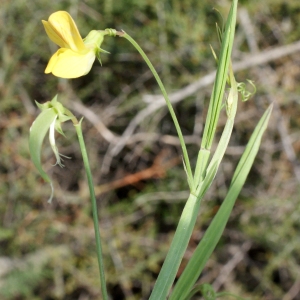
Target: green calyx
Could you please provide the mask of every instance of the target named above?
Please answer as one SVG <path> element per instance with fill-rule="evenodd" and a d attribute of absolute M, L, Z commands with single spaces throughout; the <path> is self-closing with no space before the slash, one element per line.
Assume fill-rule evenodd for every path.
<path fill-rule="evenodd" d="M 104 39 L 104 36 L 110 34 L 109 31 L 105 30 L 93 30 L 89 32 L 89 34 L 83 40 L 86 47 L 93 50 L 94 51 L 96 56 L 100 63 L 102 65 L 100 57 L 100 53 L 105 53 L 109 54 L 110 53 L 105 50 L 100 48 L 101 45 Z"/>
<path fill-rule="evenodd" d="M 59 132 L 60 134 L 64 135 L 61 127 L 61 123 L 72 119 L 72 117 L 69 112 L 69 111 L 65 109 L 63 105 L 57 101 L 57 94 L 52 100 L 47 102 L 43 104 L 36 102 L 37 106 L 40 108 L 41 112 L 37 117 L 30 128 L 29 145 L 30 154 L 33 162 L 35 166 L 39 172 L 41 176 L 45 181 L 50 183 L 52 191 L 51 196 L 47 202 L 51 202 L 53 195 L 53 186 L 51 180 L 48 175 L 44 170 L 42 166 L 41 159 L 42 144 L 47 133 L 49 130 L 49 138 L 50 144 L 56 158 L 56 163 L 62 167 L 63 167 L 61 155 L 58 151 L 55 141 L 55 131 Z"/>

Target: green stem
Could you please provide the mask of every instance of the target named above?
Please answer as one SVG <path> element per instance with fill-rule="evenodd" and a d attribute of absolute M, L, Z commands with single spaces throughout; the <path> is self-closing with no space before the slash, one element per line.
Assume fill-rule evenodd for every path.
<path fill-rule="evenodd" d="M 93 218 L 95 233 L 96 247 L 100 276 L 101 288 L 103 300 L 108 300 L 108 298 L 105 279 L 104 266 L 102 252 L 100 232 L 99 228 L 98 213 L 96 200 L 94 188 L 91 171 L 90 167 L 87 153 L 81 127 L 81 122 L 73 125 L 75 126 L 79 142 L 82 155 L 86 173 L 87 175 L 88 182 L 92 205 L 92 210 Z"/>
<path fill-rule="evenodd" d="M 167 255 L 159 274 L 151 294 L 149 300 L 162 300 L 166 299 L 170 289 L 173 283 L 179 268 L 183 256 L 185 252 L 193 230 L 198 214 L 200 206 L 200 199 L 192 194 L 190 194 L 182 213 L 175 233 Z"/>
<path fill-rule="evenodd" d="M 132 37 L 131 38 L 128 34 L 124 32 L 120 33 L 116 33 L 121 37 L 122 37 L 128 40 L 136 49 L 141 55 L 147 64 L 154 76 L 159 86 L 164 97 L 172 118 L 177 131 L 178 136 L 179 138 L 183 153 L 185 168 L 187 173 L 189 185 L 192 193 L 195 189 L 195 187 L 192 172 L 188 155 L 182 132 L 172 105 L 165 88 L 157 72 L 145 53 Z"/>

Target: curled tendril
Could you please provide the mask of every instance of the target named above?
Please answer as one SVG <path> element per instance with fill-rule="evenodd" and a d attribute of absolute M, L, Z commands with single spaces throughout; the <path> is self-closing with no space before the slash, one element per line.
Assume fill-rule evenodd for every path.
<path fill-rule="evenodd" d="M 242 300 L 247 300 L 235 294 L 234 294 L 226 292 L 222 292 L 216 293 L 212 286 L 209 284 L 205 283 L 203 284 L 198 284 L 191 290 L 189 294 L 189 295 L 184 299 L 189 300 L 195 295 L 199 292 L 201 293 L 203 299 L 206 300 L 215 300 L 221 298 L 228 299 L 228 296 L 235 298 L 233 299 Z"/>
<path fill-rule="evenodd" d="M 202 284 L 200 289 L 203 297 L 204 297 L 205 300 L 215 300 L 216 298 L 216 293 L 213 288 L 210 284 L 205 284 L 207 283 L 203 284 Z"/>
<path fill-rule="evenodd" d="M 108 28 L 104 30 L 108 33 L 109 36 L 115 37 L 117 34 L 117 30 L 116 29 Z"/>
<path fill-rule="evenodd" d="M 241 95 L 242 97 L 242 101 L 244 102 L 249 100 L 256 92 L 256 87 L 253 81 L 247 79 L 247 82 L 252 86 L 253 90 L 254 91 L 249 91 L 247 88 L 245 83 L 243 82 L 238 83 L 237 86 L 238 91 Z"/>

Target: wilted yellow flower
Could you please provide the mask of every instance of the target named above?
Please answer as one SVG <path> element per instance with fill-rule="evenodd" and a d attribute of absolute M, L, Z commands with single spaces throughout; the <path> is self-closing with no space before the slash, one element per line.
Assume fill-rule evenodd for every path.
<path fill-rule="evenodd" d="M 97 56 L 100 61 L 99 52 L 107 52 L 99 48 L 107 32 L 103 31 L 97 31 L 95 30 L 91 31 L 85 39 L 82 38 L 74 21 L 68 13 L 64 11 L 59 11 L 50 15 L 48 21 L 41 20 L 49 38 L 56 44 L 61 47 L 51 58 L 46 68 L 45 73 L 51 73 L 57 77 L 68 78 L 76 78 L 87 74 L 91 68 L 96 56 Z"/>

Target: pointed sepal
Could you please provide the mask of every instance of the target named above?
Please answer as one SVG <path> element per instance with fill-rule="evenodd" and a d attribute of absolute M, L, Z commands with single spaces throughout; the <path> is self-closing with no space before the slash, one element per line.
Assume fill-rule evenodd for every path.
<path fill-rule="evenodd" d="M 39 172 L 41 176 L 46 182 L 50 183 L 52 191 L 51 196 L 47 202 L 51 202 L 53 195 L 53 186 L 50 178 L 43 168 L 41 162 L 41 154 L 42 144 L 45 137 L 51 125 L 57 117 L 56 113 L 53 109 L 49 108 L 42 111 L 33 123 L 30 129 L 29 143 L 29 147 L 31 158 L 35 166 Z"/>

